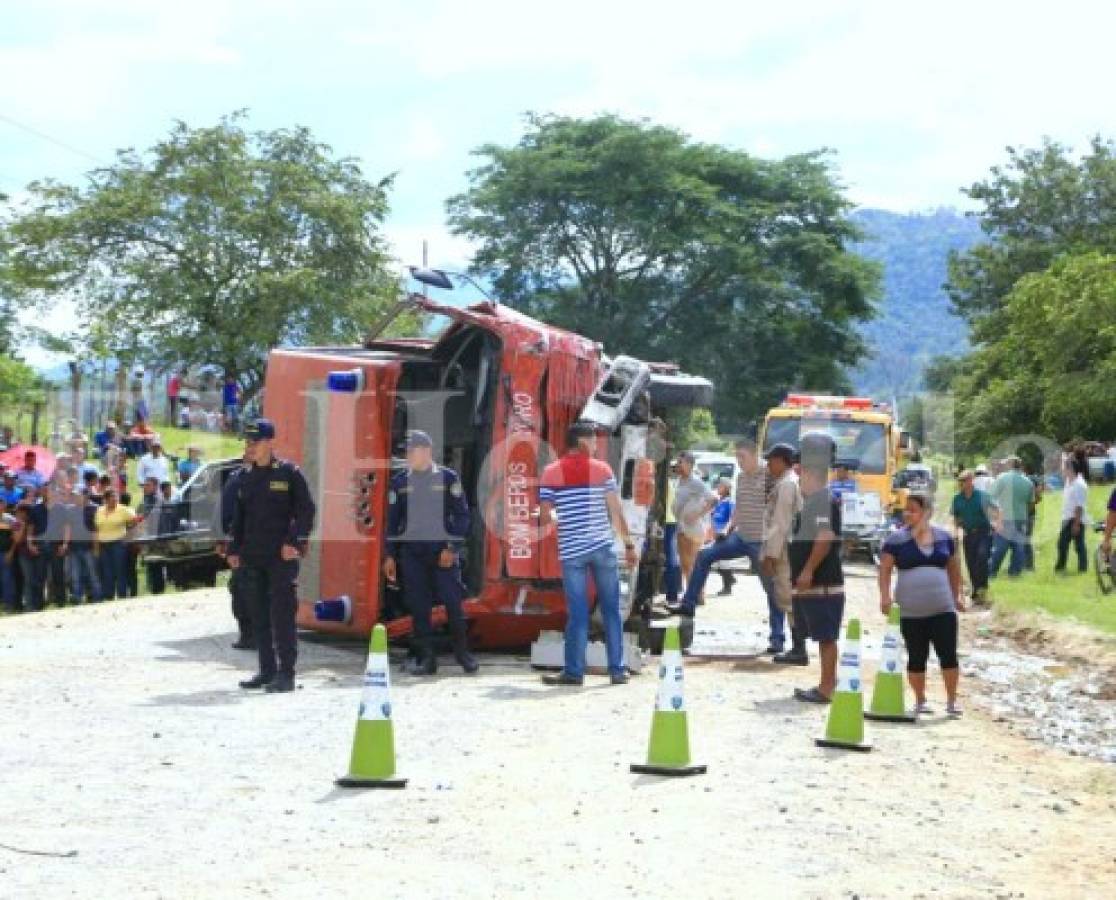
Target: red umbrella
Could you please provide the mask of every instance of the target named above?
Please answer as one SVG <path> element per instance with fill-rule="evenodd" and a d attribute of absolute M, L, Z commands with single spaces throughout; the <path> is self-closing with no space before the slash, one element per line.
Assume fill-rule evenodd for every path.
<path fill-rule="evenodd" d="M 48 478 L 52 475 L 56 465 L 56 458 L 53 452 L 42 446 L 17 444 L 0 454 L 0 463 L 16 470 L 23 468 L 25 453 L 32 452 L 36 454 L 36 463 L 34 468 L 44 476 Z"/>

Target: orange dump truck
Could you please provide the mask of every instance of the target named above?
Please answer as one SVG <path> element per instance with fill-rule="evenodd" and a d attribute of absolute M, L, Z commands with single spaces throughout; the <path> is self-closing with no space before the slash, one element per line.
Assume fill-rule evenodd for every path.
<path fill-rule="evenodd" d="M 543 468 L 562 448 L 566 428 L 576 419 L 589 418 L 610 435 L 606 453 L 616 475 L 625 512 L 642 555 L 638 570 L 624 574 L 624 599 L 629 615 L 655 591 L 659 532 L 652 510 L 656 485 L 665 479 L 665 443 L 655 415 L 668 407 L 710 406 L 713 386 L 704 379 L 679 373 L 675 366 L 649 364 L 626 357 L 607 358 L 597 343 L 490 302 L 459 308 L 412 294 L 399 307 L 443 319 L 446 326 L 436 339 L 382 339 L 373 334 L 362 346 L 278 349 L 269 354 L 264 413 L 277 424 L 277 452 L 302 466 L 318 505 L 318 521 L 299 575 L 299 627 L 325 632 L 364 635 L 382 621 L 392 637 L 405 637 L 412 627 L 399 591 L 389 588 L 381 576 L 389 479 L 403 464 L 401 446 L 406 429 L 429 430 L 436 443 L 436 460 L 459 471 L 474 520 L 465 548 L 466 613 L 474 647 L 525 647 L 543 630 L 563 628 L 565 614 L 555 536 L 539 528 L 537 482 Z"/>

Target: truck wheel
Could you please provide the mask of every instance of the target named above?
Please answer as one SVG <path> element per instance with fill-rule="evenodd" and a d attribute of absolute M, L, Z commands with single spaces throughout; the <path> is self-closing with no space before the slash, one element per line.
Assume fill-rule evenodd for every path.
<path fill-rule="evenodd" d="M 167 566 L 165 570 L 165 577 L 167 582 L 174 585 L 179 590 L 185 590 L 187 586 L 181 566 Z"/>
<path fill-rule="evenodd" d="M 652 373 L 649 388 L 651 402 L 654 407 L 675 407 L 708 408 L 713 405 L 714 389 L 710 381 L 702 377 L 682 374 L 672 375 Z"/>

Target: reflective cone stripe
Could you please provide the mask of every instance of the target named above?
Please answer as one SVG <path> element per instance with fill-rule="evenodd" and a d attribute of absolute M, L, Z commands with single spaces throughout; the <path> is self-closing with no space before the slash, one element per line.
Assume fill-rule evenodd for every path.
<path fill-rule="evenodd" d="M 869 710 L 865 715 L 868 719 L 901 722 L 916 722 L 917 718 L 906 711 L 904 678 L 901 668 L 900 608 L 894 603 L 889 612 L 888 622 L 881 649 L 881 657 Z"/>
<path fill-rule="evenodd" d="M 348 775 L 337 780 L 338 786 L 403 788 L 407 780 L 395 777 L 396 770 L 392 708 L 390 697 L 390 678 L 386 631 L 383 625 L 377 625 L 373 629 L 363 682 L 361 698 Z"/>
<path fill-rule="evenodd" d="M 863 701 L 860 667 L 860 624 L 858 619 L 851 619 L 848 623 L 845 642 L 841 649 L 839 658 L 836 689 L 831 700 L 825 736 L 815 741 L 819 746 L 868 751 L 872 746 L 865 741 Z"/>
<path fill-rule="evenodd" d="M 646 764 L 633 764 L 630 771 L 645 774 L 674 775 L 690 775 L 706 773 L 706 765 L 691 765 L 683 682 L 683 665 L 678 627 L 672 626 L 666 630 L 659 670 L 660 678 L 653 717 Z"/>

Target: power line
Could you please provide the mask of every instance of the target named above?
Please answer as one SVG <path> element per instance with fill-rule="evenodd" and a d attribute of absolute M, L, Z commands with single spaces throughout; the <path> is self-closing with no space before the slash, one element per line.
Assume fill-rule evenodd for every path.
<path fill-rule="evenodd" d="M 106 161 L 66 142 L 0 112 L 0 120 L 18 129 L 69 151 L 101 165 L 110 165 Z"/>

